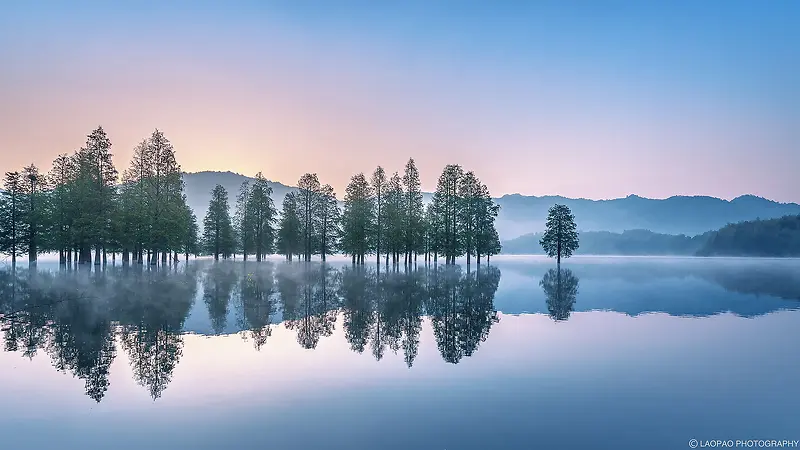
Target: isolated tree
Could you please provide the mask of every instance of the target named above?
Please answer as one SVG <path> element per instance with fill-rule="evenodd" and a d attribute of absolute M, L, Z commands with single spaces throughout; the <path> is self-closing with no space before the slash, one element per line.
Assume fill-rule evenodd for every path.
<path fill-rule="evenodd" d="M 226 259 L 234 250 L 235 241 L 233 229 L 229 212 L 228 199 L 228 192 L 220 185 L 216 185 L 212 191 L 208 211 L 204 219 L 203 239 L 205 248 L 207 252 L 213 255 L 215 260 L 219 260 L 220 255 Z"/>
<path fill-rule="evenodd" d="M 386 214 L 386 192 L 388 188 L 388 181 L 384 169 L 379 165 L 374 172 L 370 181 L 370 191 L 373 196 L 374 213 L 375 217 L 372 237 L 372 246 L 376 253 L 377 263 L 380 264 L 380 256 L 385 244 L 385 237 L 387 233 Z"/>
<path fill-rule="evenodd" d="M 549 257 L 556 257 L 559 265 L 562 257 L 567 258 L 571 256 L 574 251 L 578 249 L 578 236 L 574 216 L 568 207 L 564 205 L 557 204 L 549 209 L 545 232 L 540 241 L 540 244 Z"/>
<path fill-rule="evenodd" d="M 290 262 L 293 258 L 293 254 L 299 257 L 302 247 L 301 222 L 298 215 L 297 192 L 290 192 L 285 195 L 282 204 L 282 209 L 277 234 L 277 249 L 279 253 L 285 255 Z"/>
<path fill-rule="evenodd" d="M 353 176 L 346 188 L 344 200 L 344 207 L 341 220 L 342 228 L 340 243 L 340 248 L 343 253 L 351 256 L 353 264 L 364 264 L 365 254 L 369 251 L 371 235 L 373 227 L 375 204 L 372 197 L 371 188 L 362 172 Z"/>
<path fill-rule="evenodd" d="M 406 165 L 403 178 L 404 196 L 404 249 L 406 264 L 410 263 L 413 255 L 414 261 L 416 261 L 416 254 L 422 251 L 425 232 L 424 226 L 425 212 L 423 202 L 419 172 L 416 167 L 414 159 L 410 158 Z"/>

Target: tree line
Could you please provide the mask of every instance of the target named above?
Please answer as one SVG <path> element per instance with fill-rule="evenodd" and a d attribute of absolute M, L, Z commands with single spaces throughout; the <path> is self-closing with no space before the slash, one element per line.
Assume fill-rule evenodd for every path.
<path fill-rule="evenodd" d="M 308 261 L 317 255 L 323 260 L 335 253 L 350 255 L 354 264 L 365 264 L 367 255 L 374 255 L 377 263 L 413 264 L 421 254 L 428 263 L 442 257 L 448 265 L 466 254 L 467 263 L 500 253 L 500 242 L 494 224 L 499 208 L 477 176 L 457 165 L 445 166 L 430 204 L 424 206 L 419 172 L 413 159 L 409 159 L 402 176 L 397 171 L 390 176 L 379 166 L 368 179 L 362 172 L 352 177 L 340 205 L 332 186 L 321 183 L 316 173 L 306 173 L 298 180 L 297 189 L 284 197 L 280 211 L 274 206 L 268 181 L 259 173 L 252 182 L 244 182 L 235 197 L 235 213 L 231 216 L 229 194 L 220 184 L 215 187 L 201 228 L 186 199 L 182 172 L 171 143 L 159 129 L 136 146 L 128 168 L 120 174 L 113 161 L 112 143 L 101 126 L 88 135 L 85 145 L 71 155 L 59 154 L 48 174 L 33 165 L 5 174 L 0 205 L 0 253 L 9 255 L 14 265 L 18 256 L 26 255 L 33 264 L 41 252 L 58 252 L 60 263 L 103 264 L 120 253 L 123 264 L 165 264 L 178 261 L 179 255 L 212 255 L 215 259 L 254 255 L 257 261 L 277 252 L 289 259 Z"/>
<path fill-rule="evenodd" d="M 468 265 L 475 259 L 479 265 L 482 258 L 500 253 L 500 242 L 494 223 L 499 210 L 486 187 L 473 173 L 455 165 L 446 166 L 440 177 L 431 202 L 425 207 L 418 172 L 414 159 L 408 159 L 402 178 L 397 171 L 389 177 L 380 165 L 368 180 L 362 172 L 354 175 L 347 186 L 341 207 L 332 186 L 321 183 L 316 173 L 307 173 L 300 177 L 296 191 L 286 193 L 279 213 L 271 200 L 271 188 L 259 172 L 254 182 L 244 181 L 237 195 L 235 213 L 229 214 L 229 194 L 221 184 L 214 187 L 204 222 L 203 242 L 205 251 L 216 259 L 255 254 L 258 261 L 264 255 L 276 252 L 291 260 L 310 261 L 315 255 L 325 262 L 327 256 L 340 253 L 350 256 L 353 264 L 364 265 L 368 255 L 373 255 L 377 264 L 408 265 L 415 263 L 420 255 L 428 262 L 443 257 L 446 264 L 454 264 L 456 258 L 466 256 Z"/>
<path fill-rule="evenodd" d="M 114 259 L 119 252 L 124 263 L 154 264 L 177 260 L 179 251 L 188 255 L 197 251 L 197 221 L 186 202 L 181 168 L 176 159 L 173 146 L 161 131 L 156 130 L 136 146 L 129 167 L 120 175 L 112 159 L 112 143 L 101 126 L 88 135 L 85 145 L 71 155 L 63 154 L 57 156 L 49 173 L 43 173 L 33 164 L 21 170 L 5 173 L 0 204 L 0 252 L 9 255 L 14 265 L 18 256 L 27 254 L 29 261 L 35 263 L 40 253 L 58 252 L 60 263 L 106 264 L 109 252 Z"/>

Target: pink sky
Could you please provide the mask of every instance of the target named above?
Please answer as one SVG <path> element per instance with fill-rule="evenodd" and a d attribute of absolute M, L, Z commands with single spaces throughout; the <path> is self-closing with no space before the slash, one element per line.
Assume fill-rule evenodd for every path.
<path fill-rule="evenodd" d="M 408 157 L 416 158 L 425 190 L 432 190 L 443 165 L 453 162 L 475 171 L 495 195 L 513 193 L 611 199 L 632 194 L 660 198 L 676 195 L 710 195 L 726 198 L 753 193 L 781 201 L 800 201 L 796 187 L 800 134 L 791 114 L 761 90 L 738 96 L 709 84 L 701 62 L 690 60 L 671 75 L 653 70 L 640 76 L 636 57 L 617 67 L 609 54 L 605 66 L 595 65 L 584 50 L 612 51 L 584 43 L 583 53 L 549 55 L 494 43 L 488 50 L 463 54 L 447 50 L 482 47 L 459 34 L 450 48 L 436 40 L 432 46 L 375 31 L 313 26 L 300 20 L 272 17 L 259 21 L 231 17 L 231 23 L 214 25 L 189 17 L 174 27 L 165 19 L 140 30 L 137 20 L 101 24 L 91 33 L 79 28 L 78 18 L 48 21 L 33 12 L 10 11 L 15 27 L 0 33 L 0 170 L 9 171 L 33 163 L 47 169 L 57 154 L 74 152 L 92 129 L 101 124 L 110 135 L 119 172 L 128 166 L 133 147 L 157 127 L 173 142 L 184 171 L 229 170 L 251 176 L 261 170 L 267 178 L 291 185 L 305 172 L 317 172 L 322 182 L 332 184 L 340 196 L 351 175 L 380 166 L 401 172 Z M 34 26 L 49 26 L 45 34 Z M 733 58 L 722 68 L 734 68 Z"/>

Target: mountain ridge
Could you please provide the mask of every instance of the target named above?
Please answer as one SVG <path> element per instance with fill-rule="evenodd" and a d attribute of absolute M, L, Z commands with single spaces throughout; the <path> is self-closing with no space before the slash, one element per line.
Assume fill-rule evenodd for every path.
<path fill-rule="evenodd" d="M 505 194 L 494 199 L 501 208 L 497 220 L 496 227 L 502 240 L 507 240 L 543 230 L 548 210 L 555 202 L 567 205 L 575 215 L 578 228 L 583 231 L 603 231 L 619 233 L 629 230 L 648 230 L 654 233 L 693 236 L 719 229 L 729 224 L 758 219 L 770 219 L 800 213 L 800 206 L 796 203 L 782 203 L 751 194 L 744 194 L 730 200 L 709 196 L 695 196 L 677 195 L 662 199 L 651 199 L 632 194 L 622 198 L 599 200 L 580 198 L 575 199 L 557 195 L 539 196 L 529 196 L 521 194 Z M 235 208 L 236 195 L 242 182 L 254 178 L 228 171 L 201 171 L 197 172 L 184 172 L 183 177 L 186 185 L 187 201 L 201 223 L 207 208 L 211 190 L 218 183 L 228 190 L 231 210 Z M 273 190 L 272 199 L 279 210 L 285 195 L 296 187 L 273 181 L 267 182 Z M 430 201 L 432 193 L 423 193 L 425 203 Z"/>

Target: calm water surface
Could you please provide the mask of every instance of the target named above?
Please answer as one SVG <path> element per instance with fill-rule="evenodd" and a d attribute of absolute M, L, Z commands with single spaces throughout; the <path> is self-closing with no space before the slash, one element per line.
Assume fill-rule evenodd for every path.
<path fill-rule="evenodd" d="M 690 439 L 800 439 L 800 260 L 782 260 L 573 257 L 558 270 L 550 259 L 508 257 L 479 268 L 418 268 L 409 271 L 351 267 L 348 263 L 310 264 L 196 261 L 169 269 L 121 268 L 66 270 L 40 263 L 38 270 L 0 268 L 0 323 L 4 351 L 0 352 L 0 447 L 12 449 L 518 449 L 545 448 L 685 449 Z"/>

